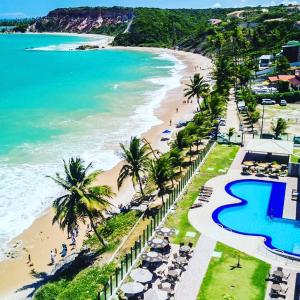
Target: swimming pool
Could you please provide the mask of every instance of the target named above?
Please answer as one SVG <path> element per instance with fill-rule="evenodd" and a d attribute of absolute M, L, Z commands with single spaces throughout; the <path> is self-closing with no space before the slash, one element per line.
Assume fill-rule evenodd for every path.
<path fill-rule="evenodd" d="M 254 180 L 249 179 L 234 181 L 225 186 L 226 192 L 232 196 L 240 200 L 240 202 L 235 204 L 230 204 L 222 206 L 215 210 L 212 215 L 213 219 L 216 223 L 221 224 L 224 228 L 243 235 L 261 236 L 265 237 L 265 245 L 271 249 L 278 249 L 289 255 L 300 256 L 300 222 L 298 221 L 282 218 L 284 200 L 286 185 L 285 183 L 260 180 Z"/>

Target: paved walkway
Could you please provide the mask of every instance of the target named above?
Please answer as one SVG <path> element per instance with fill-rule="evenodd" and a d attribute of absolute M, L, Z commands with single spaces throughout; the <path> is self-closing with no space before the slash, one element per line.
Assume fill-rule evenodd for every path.
<path fill-rule="evenodd" d="M 221 126 L 220 128 L 220 132 L 225 133 L 227 133 L 230 127 L 231 128 L 235 128 L 236 132 L 239 132 L 240 121 L 238 115 L 237 108 L 235 100 L 235 97 L 232 89 L 230 93 L 229 100 L 227 104 L 226 124 L 226 126 Z"/>
<path fill-rule="evenodd" d="M 175 296 L 175 300 L 194 300 L 196 299 L 203 280 L 205 275 L 216 244 L 216 241 L 209 237 L 203 234 L 201 234 L 194 251 L 193 257 L 191 259 L 189 263 L 187 271 L 183 273 L 182 277 L 180 281 L 176 287 Z"/>

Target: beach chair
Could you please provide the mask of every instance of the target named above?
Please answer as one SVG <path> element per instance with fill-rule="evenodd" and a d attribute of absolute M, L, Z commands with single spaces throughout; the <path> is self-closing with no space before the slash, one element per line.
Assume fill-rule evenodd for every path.
<path fill-rule="evenodd" d="M 196 203 L 192 205 L 191 208 L 192 209 L 200 207 L 202 207 L 202 204 L 200 203 Z"/>

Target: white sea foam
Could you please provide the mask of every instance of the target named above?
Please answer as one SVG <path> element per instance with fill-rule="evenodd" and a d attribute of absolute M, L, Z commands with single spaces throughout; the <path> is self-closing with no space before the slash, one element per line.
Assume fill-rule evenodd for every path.
<path fill-rule="evenodd" d="M 0 195 L 0 243 L 0 259 L 4 258 L 7 250 L 9 241 L 21 233 L 32 224 L 35 219 L 43 213 L 46 208 L 50 206 L 54 198 L 62 192 L 46 175 L 54 175 L 57 171 L 62 172 L 62 159 L 80 155 L 86 162 L 93 161 L 95 168 L 110 169 L 121 160 L 117 154 L 120 142 L 124 142 L 134 135 L 140 135 L 151 127 L 162 122 L 155 116 L 154 112 L 168 91 L 180 85 L 180 72 L 185 66 L 173 56 L 163 54 L 156 57 L 158 59 L 165 59 L 172 60 L 175 64 L 171 71 L 171 77 L 153 78 L 148 81 L 157 86 L 157 90 L 145 93 L 145 98 L 141 104 L 136 106 L 131 116 L 121 117 L 108 115 L 104 116 L 94 115 L 86 117 L 81 123 L 88 127 L 84 134 L 64 135 L 54 142 L 36 145 L 24 144 L 16 150 L 15 156 L 16 160 L 21 156 L 26 162 L 26 154 L 31 157 L 30 163 L 14 163 L 14 153 L 10 154 L 11 160 L 0 160 L 0 180 L 1 184 Z M 62 126 L 69 124 L 70 120 L 62 120 Z M 97 128 L 96 124 L 100 124 Z"/>
<path fill-rule="evenodd" d="M 29 51 L 75 51 L 79 46 L 86 45 L 97 46 L 100 48 L 105 47 L 111 43 L 113 38 L 112 37 L 99 35 L 99 36 L 88 37 L 86 41 L 82 41 L 74 43 L 66 43 L 54 45 L 51 45 L 39 47 L 29 48 L 25 50 Z"/>

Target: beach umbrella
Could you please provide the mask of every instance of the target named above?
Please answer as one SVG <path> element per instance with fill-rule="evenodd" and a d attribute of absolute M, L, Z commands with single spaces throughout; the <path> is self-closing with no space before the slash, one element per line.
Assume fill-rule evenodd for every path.
<path fill-rule="evenodd" d="M 258 163 L 258 166 L 264 168 L 266 168 L 270 165 L 267 163 Z"/>
<path fill-rule="evenodd" d="M 120 289 L 126 294 L 128 294 L 132 295 L 140 293 L 144 290 L 144 286 L 141 283 L 137 282 L 130 282 L 122 285 Z"/>
<path fill-rule="evenodd" d="M 153 208 L 160 207 L 163 205 L 162 199 L 160 198 L 157 199 L 151 203 L 150 202 L 149 208 Z"/>
<path fill-rule="evenodd" d="M 167 129 L 163 131 L 161 135 L 161 139 L 164 140 L 166 140 L 170 139 L 172 132 L 171 130 Z"/>
<path fill-rule="evenodd" d="M 156 231 L 156 233 L 162 236 L 167 237 L 175 235 L 176 232 L 175 229 L 171 228 L 163 227 L 162 228 L 158 228 Z"/>
<path fill-rule="evenodd" d="M 168 245 L 168 241 L 164 239 L 158 238 L 154 238 L 149 241 L 148 240 L 148 245 L 153 248 L 163 248 L 167 246 Z"/>
<path fill-rule="evenodd" d="M 134 280 L 138 282 L 145 283 L 151 281 L 153 277 L 153 275 L 150 271 L 146 269 L 139 268 L 134 270 L 133 270 L 130 275 L 130 277 Z"/>
<path fill-rule="evenodd" d="M 149 289 L 149 290 L 145 292 L 144 296 L 144 300 L 164 300 L 168 299 L 168 293 L 165 291 L 157 289 Z"/>
<path fill-rule="evenodd" d="M 281 165 L 277 164 L 273 164 L 270 166 L 274 169 L 281 169 Z"/>
<path fill-rule="evenodd" d="M 160 262 L 164 259 L 163 258 L 162 254 L 154 251 L 152 251 L 141 255 L 142 260 L 144 260 L 150 262 Z"/>
<path fill-rule="evenodd" d="M 167 129 L 162 132 L 164 134 L 171 134 L 173 132 L 171 130 Z"/>
<path fill-rule="evenodd" d="M 253 166 L 254 164 L 254 162 L 250 161 L 247 161 L 243 162 L 243 165 L 248 166 Z"/>

